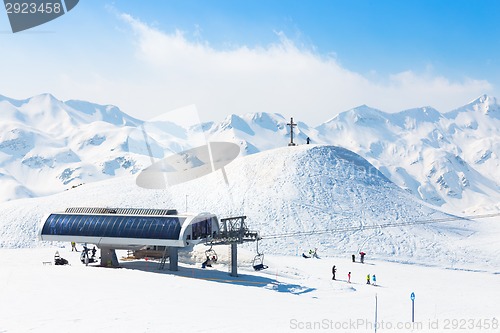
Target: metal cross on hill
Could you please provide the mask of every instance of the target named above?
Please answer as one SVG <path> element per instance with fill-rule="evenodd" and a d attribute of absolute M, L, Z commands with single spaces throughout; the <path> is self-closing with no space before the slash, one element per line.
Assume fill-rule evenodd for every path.
<path fill-rule="evenodd" d="M 291 119 L 290 123 L 287 123 L 288 126 L 290 126 L 290 144 L 289 142 L 288 146 L 293 146 L 297 145 L 293 142 L 293 130 L 296 125 L 297 127 L 297 124 L 293 122 L 293 117 L 291 117 Z"/>

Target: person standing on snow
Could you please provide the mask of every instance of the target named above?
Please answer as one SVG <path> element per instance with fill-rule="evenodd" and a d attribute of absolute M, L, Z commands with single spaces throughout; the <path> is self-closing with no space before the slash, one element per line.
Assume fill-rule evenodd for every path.
<path fill-rule="evenodd" d="M 332 270 L 332 276 L 333 274 L 332 280 L 335 280 L 335 275 L 337 270 L 335 265 L 333 265 Z"/>
<path fill-rule="evenodd" d="M 75 242 L 71 242 L 72 249 L 72 253 L 74 251 L 79 252 L 76 248 L 76 243 Z"/>
<path fill-rule="evenodd" d="M 363 263 L 364 263 L 364 258 L 366 254 L 365 252 L 361 252 L 359 253 L 360 255 L 360 262 Z"/>
<path fill-rule="evenodd" d="M 370 274 L 367 274 L 366 280 L 368 281 L 365 283 L 370 284 Z"/>
<path fill-rule="evenodd" d="M 373 285 L 377 286 L 376 285 L 376 275 L 374 274 L 372 275 L 372 279 Z"/>
<path fill-rule="evenodd" d="M 350 278 L 351 280 L 351 272 L 348 272 L 348 283 L 351 283 Z"/>

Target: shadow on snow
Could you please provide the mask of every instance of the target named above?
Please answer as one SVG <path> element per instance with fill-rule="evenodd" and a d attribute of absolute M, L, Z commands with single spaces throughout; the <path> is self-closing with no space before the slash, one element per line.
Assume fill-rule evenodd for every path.
<path fill-rule="evenodd" d="M 120 267 L 122 268 L 169 275 L 195 279 L 219 283 L 231 284 L 250 287 L 259 287 L 283 293 L 289 293 L 297 295 L 308 293 L 316 289 L 296 284 L 292 284 L 281 282 L 275 279 L 262 276 L 243 273 L 239 273 L 237 277 L 230 276 L 228 272 L 219 270 L 215 268 L 207 269 L 198 268 L 193 266 L 189 267 L 179 265 L 179 271 L 172 271 L 168 270 L 168 262 L 163 269 L 159 269 L 159 263 L 155 261 L 149 261 L 137 260 L 135 261 L 120 262 Z"/>

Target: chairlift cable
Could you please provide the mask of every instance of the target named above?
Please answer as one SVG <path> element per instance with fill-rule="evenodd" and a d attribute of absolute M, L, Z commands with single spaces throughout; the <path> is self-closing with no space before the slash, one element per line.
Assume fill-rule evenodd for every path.
<path fill-rule="evenodd" d="M 402 226 L 431 224 L 462 220 L 463 221 L 479 219 L 500 216 L 500 213 L 491 213 L 493 214 L 474 215 L 459 217 L 454 217 L 435 219 L 431 219 L 411 221 L 407 222 L 395 223 L 390 223 L 380 224 L 368 226 L 364 226 L 361 228 L 357 227 L 353 227 L 334 229 L 319 230 L 305 231 L 300 231 L 287 233 L 264 235 L 259 238 L 262 239 L 273 239 L 290 237 L 297 236 L 305 236 L 336 233 L 355 231 L 367 230 L 379 228 L 386 228 Z"/>

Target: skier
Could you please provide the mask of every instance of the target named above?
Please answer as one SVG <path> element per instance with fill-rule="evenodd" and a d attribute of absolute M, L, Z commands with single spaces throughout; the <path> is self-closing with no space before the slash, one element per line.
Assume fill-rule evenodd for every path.
<path fill-rule="evenodd" d="M 360 255 L 360 259 L 361 263 L 364 263 L 364 256 L 367 254 L 365 252 L 361 252 L 359 253 Z"/>
<path fill-rule="evenodd" d="M 212 267 L 212 262 L 209 256 L 208 255 L 206 259 L 202 264 L 202 268 L 211 267 Z"/>
<path fill-rule="evenodd" d="M 355 254 L 352 254 L 352 262 L 355 262 Z"/>
<path fill-rule="evenodd" d="M 348 283 L 351 283 L 350 278 L 351 280 L 351 272 L 348 272 Z"/>
<path fill-rule="evenodd" d="M 314 248 L 314 250 L 311 249 L 309 252 L 309 254 L 311 258 L 315 258 L 319 259 L 319 258 L 317 254 L 317 248 Z"/>
<path fill-rule="evenodd" d="M 95 259 L 96 250 L 95 246 L 94 246 L 91 252 L 92 252 L 92 258 Z"/>
<path fill-rule="evenodd" d="M 335 280 L 335 275 L 337 270 L 335 265 L 333 265 L 332 270 L 332 276 L 333 274 L 332 280 Z"/>
<path fill-rule="evenodd" d="M 88 255 L 89 250 L 86 243 L 85 245 L 84 243 L 82 253 L 80 257 L 81 262 L 87 265 L 88 265 L 89 261 L 89 253 Z"/>
<path fill-rule="evenodd" d="M 376 286 L 376 276 L 374 273 L 372 276 L 372 281 L 374 286 Z"/>
<path fill-rule="evenodd" d="M 366 276 L 367 282 L 365 283 L 370 284 L 370 274 L 367 274 L 367 278 Z"/>
<path fill-rule="evenodd" d="M 72 249 L 72 253 L 74 251 L 79 252 L 76 248 L 76 243 L 75 242 L 71 242 Z"/>
<path fill-rule="evenodd" d="M 306 142 L 308 144 L 310 144 L 310 139 L 311 138 L 307 137 Z"/>

